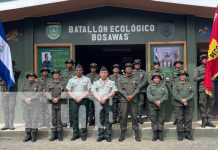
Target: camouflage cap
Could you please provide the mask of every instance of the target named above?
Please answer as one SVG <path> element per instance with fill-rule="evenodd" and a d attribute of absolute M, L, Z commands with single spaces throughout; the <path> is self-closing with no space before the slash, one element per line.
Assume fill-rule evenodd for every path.
<path fill-rule="evenodd" d="M 140 64 L 142 64 L 140 59 L 136 59 L 133 61 L 133 65 L 138 64 L 142 65 Z"/>
<path fill-rule="evenodd" d="M 97 70 L 97 64 L 95 63 L 91 63 L 89 66 L 89 68 L 96 68 Z"/>
<path fill-rule="evenodd" d="M 112 69 L 117 67 L 118 68 L 120 69 L 120 65 L 118 64 L 114 64 L 112 67 Z"/>
<path fill-rule="evenodd" d="M 60 71 L 56 69 L 55 69 L 50 73 L 53 75 L 56 73 L 60 74 Z"/>
<path fill-rule="evenodd" d="M 132 63 L 126 63 L 124 67 L 124 68 L 129 67 L 133 68 L 131 67 L 133 67 Z"/>
<path fill-rule="evenodd" d="M 178 76 L 183 75 L 189 76 L 189 75 L 186 71 L 182 70 L 180 70 L 178 74 Z"/>
<path fill-rule="evenodd" d="M 35 72 L 30 72 L 26 74 L 26 76 L 27 80 L 29 76 L 35 76 L 33 77 L 37 78 L 37 76 Z"/>
<path fill-rule="evenodd" d="M 76 66 L 76 68 L 83 68 L 83 66 L 78 63 Z"/>
<path fill-rule="evenodd" d="M 74 64 L 74 61 L 71 59 L 69 59 L 65 61 L 65 64 L 70 64 L 68 63 Z"/>
<path fill-rule="evenodd" d="M 153 73 L 151 78 L 152 80 L 156 77 L 159 77 L 162 81 L 162 77 L 160 73 L 154 72 L 156 73 Z"/>
<path fill-rule="evenodd" d="M 178 58 L 176 61 L 175 60 L 173 65 L 175 66 L 177 63 L 181 63 L 179 64 L 183 65 L 183 61 L 179 59 Z"/>
<path fill-rule="evenodd" d="M 46 67 L 44 67 L 40 70 L 41 74 L 43 71 L 48 71 L 46 72 L 50 73 L 50 69 Z"/>
<path fill-rule="evenodd" d="M 160 65 L 160 62 L 159 61 L 155 61 L 154 60 L 153 65 Z"/>
<path fill-rule="evenodd" d="M 199 58 L 200 62 L 201 61 L 205 58 L 207 58 L 207 55 L 205 54 L 201 54 Z"/>

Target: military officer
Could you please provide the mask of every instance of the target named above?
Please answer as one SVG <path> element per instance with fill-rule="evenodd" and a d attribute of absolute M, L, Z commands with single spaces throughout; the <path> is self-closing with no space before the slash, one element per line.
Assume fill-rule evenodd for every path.
<path fill-rule="evenodd" d="M 178 61 L 177 59 L 174 63 L 175 70 L 171 73 L 172 78 L 171 79 L 171 85 L 173 86 L 174 83 L 179 81 L 179 77 L 178 74 L 182 68 L 183 62 L 184 61 L 182 61 L 178 59 Z M 175 120 L 173 124 L 174 125 L 178 124 L 177 123 L 177 114 L 175 113 L 175 109 L 174 112 Z"/>
<path fill-rule="evenodd" d="M 99 79 L 99 73 L 98 75 L 97 70 L 98 68 L 96 63 L 91 63 L 89 67 L 90 71 L 91 72 L 87 74 L 86 77 L 88 77 L 90 80 L 92 84 Z M 91 126 L 95 124 L 95 107 L 94 103 L 90 98 L 89 101 L 89 126 Z"/>
<path fill-rule="evenodd" d="M 53 77 L 53 81 L 52 79 L 47 87 L 46 91 L 49 92 L 50 92 L 48 98 L 48 99 L 52 105 L 52 122 L 53 128 L 51 128 L 52 134 L 51 138 L 48 140 L 53 141 L 57 139 L 60 141 L 63 141 L 62 132 L 63 134 L 63 125 L 61 119 L 61 95 L 65 90 L 64 84 L 60 79 L 60 71 L 56 69 L 55 68 L 52 72 Z"/>
<path fill-rule="evenodd" d="M 16 68 L 16 64 L 15 60 L 12 60 L 13 72 L 14 74 L 15 84 L 7 90 L 6 87 L 5 83 L 2 79 L 1 85 L 3 98 L 2 96 L 2 103 L 4 114 L 4 118 L 5 124 L 1 129 L 1 130 L 5 130 L 8 129 L 13 130 L 15 129 L 14 125 L 15 115 L 16 97 L 18 89 L 18 81 L 21 71 Z"/>
<path fill-rule="evenodd" d="M 26 136 L 23 141 L 24 142 L 30 141 L 35 142 L 36 140 L 38 128 L 39 104 L 40 106 L 39 98 L 40 100 L 40 93 L 39 93 L 41 90 L 40 86 L 36 81 L 37 75 L 33 72 L 29 72 L 26 76 L 27 80 L 23 85 L 21 88 L 21 91 L 20 96 L 24 103 L 24 114 L 25 126 Z"/>
<path fill-rule="evenodd" d="M 115 86 L 115 82 L 108 79 L 108 70 L 103 66 L 100 71 L 100 79 L 94 82 L 94 83 L 91 90 L 94 96 L 98 101 L 102 108 L 101 109 L 99 113 L 100 113 L 100 125 L 98 125 L 98 130 L 99 132 L 97 142 L 100 142 L 105 139 L 107 142 L 111 142 L 112 129 L 112 125 L 109 119 L 109 113 L 112 112 L 112 101 L 110 105 L 110 100 L 112 100 L 112 98 L 117 90 L 117 87 Z"/>
<path fill-rule="evenodd" d="M 73 132 L 73 136 L 71 139 L 71 141 L 78 139 L 80 136 L 83 142 L 84 141 L 87 139 L 87 131 L 88 111 L 88 104 L 89 102 L 87 98 L 86 98 L 90 91 L 91 87 L 91 82 L 89 78 L 83 75 L 83 67 L 79 64 L 77 64 L 76 69 L 76 76 L 72 77 L 68 82 L 66 88 L 68 90 L 68 94 L 70 98 L 71 108 L 72 112 L 70 115 L 72 123 Z M 83 119 L 84 123 L 82 123 L 81 131 L 80 133 L 79 124 L 79 117 L 83 117 L 86 119 Z"/>
<path fill-rule="evenodd" d="M 113 115 L 113 122 L 111 123 L 118 123 L 119 121 L 119 109 L 120 95 L 118 91 L 115 94 L 114 98 L 113 96 L 113 105 L 112 109 Z M 112 66 L 112 70 L 113 74 L 109 76 L 109 79 L 113 81 L 114 81 L 116 86 L 118 85 L 119 78 L 121 77 L 120 70 L 120 66 L 119 64 L 115 64 Z"/>
<path fill-rule="evenodd" d="M 138 95 L 137 94 L 138 100 L 138 105 L 137 109 L 138 115 L 138 122 L 141 124 L 143 124 L 143 120 L 142 117 L 143 111 L 145 108 L 144 103 L 145 105 L 145 96 L 147 84 L 146 73 L 145 71 L 141 69 L 141 66 L 142 64 L 140 59 L 135 59 L 133 65 L 134 65 L 133 74 L 138 80 L 140 85 L 139 84 L 140 90 L 140 91 Z"/>
<path fill-rule="evenodd" d="M 176 114 L 177 112 L 177 117 L 178 121 L 177 124 L 178 140 L 181 141 L 182 141 L 184 137 L 189 140 L 194 140 L 191 133 L 192 129 L 192 118 L 193 112 L 192 114 L 193 105 L 192 101 L 193 101 L 195 94 L 195 90 L 191 84 L 187 81 L 187 76 L 189 76 L 189 74 L 185 71 L 183 70 L 182 69 L 178 75 L 179 77 L 179 81 L 174 83 L 172 91 L 174 99 L 173 104 L 175 108 Z"/>
<path fill-rule="evenodd" d="M 69 59 L 65 61 L 66 69 L 61 71 L 60 77 L 61 75 L 61 81 L 66 85 L 71 77 L 75 76 L 75 71 L 73 67 L 74 63 L 75 62 L 71 59 Z M 73 107 L 69 106 L 70 104 L 70 103 L 68 104 L 64 104 L 60 106 L 62 107 L 61 111 L 63 126 L 63 127 L 67 127 L 67 125 L 70 119 L 69 118 L 70 114 L 71 116 L 72 110 L 69 109 Z"/>
<path fill-rule="evenodd" d="M 213 127 L 217 127 L 211 122 L 210 117 L 211 119 L 211 114 L 214 103 L 214 98 L 211 97 L 205 93 L 204 84 L 204 77 L 206 65 L 207 60 L 207 56 L 206 54 L 202 54 L 201 56 L 200 54 L 200 59 L 201 65 L 194 70 L 194 75 L 193 77 L 194 81 L 198 83 L 198 99 L 200 111 L 200 114 L 202 119 L 202 123 L 201 127 L 205 128 L 206 126 Z"/>
<path fill-rule="evenodd" d="M 41 96 L 40 104 L 39 123 L 39 127 L 49 126 L 49 114 L 47 102 L 47 98 L 43 96 Z M 50 80 L 49 75 L 50 71 L 49 68 L 45 67 L 43 67 L 40 71 L 42 75 L 42 77 L 40 78 L 38 78 L 38 82 L 41 87 L 43 93 L 44 92 L 45 92 Z"/>
<path fill-rule="evenodd" d="M 125 131 L 127 126 L 127 122 L 128 114 L 130 113 L 132 121 L 132 126 L 135 132 L 135 140 L 137 141 L 141 141 L 139 134 L 139 126 L 137 120 L 137 94 L 139 93 L 140 89 L 139 85 L 140 85 L 138 81 L 132 73 L 132 69 L 133 67 L 131 63 L 126 63 L 125 66 L 125 75 L 122 76 L 119 80 L 118 86 L 118 90 L 121 95 L 120 102 L 120 127 L 121 131 L 119 139 L 120 142 L 124 140 L 125 138 Z"/>
<path fill-rule="evenodd" d="M 160 70 L 160 62 L 156 61 L 153 62 L 154 68 L 148 75 L 148 83 L 151 84 L 152 84 L 152 80 L 151 77 L 152 79 L 152 74 L 155 73 L 159 73 L 161 76 L 163 80 L 161 82 L 164 84 L 166 84 L 166 81 L 165 76 L 162 70 Z"/>
<path fill-rule="evenodd" d="M 164 141 L 163 133 L 165 117 L 165 109 L 166 111 L 165 104 L 166 100 L 168 100 L 168 91 L 165 85 L 161 83 L 162 78 L 160 74 L 158 73 L 153 73 L 152 78 L 153 83 L 148 86 L 147 91 L 147 95 L 149 102 L 149 111 L 151 122 L 151 124 L 153 132 L 153 136 L 152 141 L 156 141 L 159 138 L 160 141 Z"/>

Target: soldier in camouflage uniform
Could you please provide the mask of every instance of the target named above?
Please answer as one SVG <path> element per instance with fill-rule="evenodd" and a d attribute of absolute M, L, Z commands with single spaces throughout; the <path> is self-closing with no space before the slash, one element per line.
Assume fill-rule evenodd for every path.
<path fill-rule="evenodd" d="M 49 112 L 47 102 L 47 98 L 43 96 L 41 96 L 40 103 L 39 123 L 39 127 L 43 127 L 45 126 L 49 127 Z M 49 68 L 45 67 L 40 70 L 40 71 L 42 75 L 42 77 L 40 78 L 38 78 L 38 82 L 41 87 L 43 93 L 44 92 L 45 92 L 47 87 L 49 83 L 49 75 L 50 71 Z"/>
<path fill-rule="evenodd" d="M 13 130 L 15 129 L 14 125 L 15 115 L 16 97 L 17 94 L 16 93 L 18 90 L 18 79 L 20 75 L 21 71 L 16 68 L 16 62 L 13 60 L 12 59 L 13 71 L 14 75 L 15 83 L 8 91 L 6 88 L 5 83 L 2 79 L 1 85 L 2 91 L 2 105 L 4 113 L 4 118 L 5 124 L 1 129 L 1 130 L 5 130 L 8 129 Z"/>
<path fill-rule="evenodd" d="M 165 103 L 167 99 L 168 101 L 168 91 L 165 85 L 161 84 L 162 77 L 161 76 L 159 73 L 154 73 L 152 76 L 153 83 L 148 86 L 147 91 L 147 95 L 149 102 L 149 111 L 151 122 L 151 124 L 153 132 L 153 136 L 152 141 L 156 141 L 159 138 L 160 141 L 164 141 L 163 132 L 164 128 L 165 114 L 166 108 Z"/>
<path fill-rule="evenodd" d="M 49 85 L 47 86 L 47 90 L 45 91 L 49 92 L 48 99 L 52 105 L 52 122 L 53 128 L 51 128 L 52 134 L 51 138 L 48 140 L 53 141 L 57 139 L 60 141 L 63 141 L 62 133 L 63 131 L 63 125 L 61 119 L 61 96 L 62 92 L 64 92 L 65 87 L 64 83 L 60 80 L 60 71 L 56 69 L 55 68 L 52 72 L 53 77 L 54 79 L 50 81 Z"/>
<path fill-rule="evenodd" d="M 135 140 L 139 142 L 140 141 L 141 141 L 139 134 L 139 126 L 137 120 L 137 95 L 139 92 L 140 91 L 139 82 L 132 73 L 132 69 L 133 67 L 131 63 L 126 63 L 125 66 L 125 75 L 122 76 L 119 80 L 118 86 L 118 90 L 121 95 L 120 102 L 120 127 L 121 131 L 119 139 L 120 142 L 124 140 L 125 138 L 125 130 L 126 132 L 128 114 L 130 113 L 132 121 L 132 126 L 135 132 Z"/>
<path fill-rule="evenodd" d="M 21 88 L 21 92 L 20 97 L 23 101 L 24 105 L 24 109 L 23 113 L 25 122 L 25 126 L 26 136 L 23 141 L 24 142 L 26 142 L 30 140 L 35 143 L 37 135 L 36 137 L 36 135 L 38 130 L 38 126 L 39 108 L 40 102 L 39 98 L 41 89 L 39 84 L 36 81 L 37 75 L 33 72 L 31 72 L 26 75 L 27 80 L 23 85 Z"/>
<path fill-rule="evenodd" d="M 109 113 L 112 112 L 112 98 L 117 90 L 117 87 L 115 86 L 115 82 L 108 79 L 108 70 L 103 66 L 100 71 L 100 79 L 94 82 L 94 83 L 91 90 L 94 96 L 98 101 L 99 106 L 100 104 L 101 109 L 99 110 L 100 116 L 100 122 L 98 125 L 98 130 L 99 132 L 97 142 L 100 142 L 105 139 L 107 142 L 111 142 L 112 129 L 112 125 L 109 119 Z"/>
<path fill-rule="evenodd" d="M 143 111 L 145 108 L 145 96 L 147 84 L 146 73 L 145 71 L 141 69 L 141 66 L 142 64 L 140 59 L 135 59 L 133 65 L 134 65 L 133 74 L 136 77 L 140 84 L 139 87 L 140 87 L 140 91 L 138 95 L 137 94 L 138 101 L 138 105 L 137 109 L 138 115 L 138 122 L 141 124 L 143 124 L 143 120 L 142 117 Z"/>
<path fill-rule="evenodd" d="M 198 96 L 199 102 L 200 114 L 202 119 L 202 123 L 201 127 L 205 128 L 206 126 L 213 127 L 217 127 L 211 122 L 210 117 L 211 119 L 211 114 L 213 107 L 215 99 L 211 97 L 205 93 L 204 84 L 204 77 L 206 65 L 207 59 L 207 55 L 203 54 L 200 57 L 200 59 L 201 65 L 194 70 L 194 75 L 193 77 L 194 81 L 198 83 Z"/>
<path fill-rule="evenodd" d="M 176 114 L 177 112 L 177 117 L 178 121 L 177 124 L 178 140 L 181 141 L 182 141 L 184 137 L 189 140 L 194 140 L 191 133 L 192 129 L 192 118 L 193 112 L 192 114 L 193 105 L 193 101 L 195 94 L 195 90 L 194 88 L 187 80 L 188 73 L 183 70 L 181 70 L 179 74 L 179 81 L 174 84 L 173 87 L 173 91 L 172 89 L 174 99 L 173 104 L 175 108 Z"/>
<path fill-rule="evenodd" d="M 66 85 L 71 77 L 75 76 L 75 71 L 73 67 L 74 61 L 71 59 L 69 59 L 65 61 L 66 69 L 62 71 L 61 72 L 60 77 L 61 75 L 61 81 Z M 67 127 L 67 125 L 70 119 L 69 120 L 69 116 L 71 116 L 72 110 L 69 108 L 73 108 L 70 106 L 70 102 L 69 104 L 65 104 L 61 105 L 62 109 L 61 107 L 61 113 L 63 125 L 63 127 Z"/>
<path fill-rule="evenodd" d="M 86 77 L 88 77 L 90 80 L 92 84 L 99 79 L 99 74 L 97 72 L 97 64 L 95 63 L 91 63 L 89 67 L 90 71 L 91 72 L 87 74 Z M 95 124 L 95 107 L 94 103 L 90 98 L 89 101 L 89 126 L 91 126 Z"/>
<path fill-rule="evenodd" d="M 166 81 L 165 76 L 162 70 L 160 70 L 160 62 L 156 61 L 153 62 L 154 68 L 148 75 L 148 83 L 151 84 L 152 84 L 152 80 L 151 77 L 152 79 L 152 74 L 155 73 L 159 73 L 161 76 L 163 80 L 160 81 L 164 84 L 166 84 Z"/>
<path fill-rule="evenodd" d="M 115 94 L 114 98 L 113 96 L 113 106 L 112 110 L 113 114 L 113 122 L 111 123 L 115 124 L 113 123 L 118 123 L 119 121 L 119 109 L 120 95 L 118 91 Z M 120 65 L 118 64 L 114 64 L 112 68 L 113 74 L 109 76 L 109 79 L 113 81 L 114 81 L 116 86 L 118 85 L 119 79 L 121 77 L 120 70 Z"/>
<path fill-rule="evenodd" d="M 182 69 L 183 61 L 179 60 L 176 60 L 174 63 L 175 69 L 171 74 L 171 78 L 172 76 L 171 81 L 171 85 L 173 86 L 175 82 L 178 82 L 179 81 L 179 77 L 178 74 L 181 70 Z M 174 112 L 175 120 L 173 124 L 174 125 L 178 124 L 177 123 L 177 119 L 178 121 L 177 116 L 177 115 L 174 108 Z"/>

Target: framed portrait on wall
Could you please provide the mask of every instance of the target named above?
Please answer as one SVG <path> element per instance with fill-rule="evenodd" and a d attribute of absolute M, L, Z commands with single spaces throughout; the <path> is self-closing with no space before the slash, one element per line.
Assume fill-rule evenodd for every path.
<path fill-rule="evenodd" d="M 187 61 L 186 56 L 187 58 L 186 49 L 186 42 L 184 41 L 173 41 L 171 42 L 148 42 L 148 60 L 147 58 L 148 72 L 150 72 L 153 68 L 153 62 L 156 61 L 160 62 L 161 68 L 167 78 L 171 78 L 171 73 L 174 69 L 174 62 L 179 59 L 184 61 L 183 69 L 187 71 Z"/>
<path fill-rule="evenodd" d="M 51 70 L 56 69 L 60 70 L 64 70 L 65 68 L 65 61 L 68 59 L 72 59 L 73 55 L 72 48 L 72 44 L 68 43 L 62 43 L 60 44 L 35 44 L 34 49 L 34 71 L 38 74 L 42 67 L 47 67 Z"/>

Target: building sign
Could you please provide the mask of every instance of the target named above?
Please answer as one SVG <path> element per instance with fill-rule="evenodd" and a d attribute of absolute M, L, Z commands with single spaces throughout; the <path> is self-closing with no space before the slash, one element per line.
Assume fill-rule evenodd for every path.
<path fill-rule="evenodd" d="M 89 26 L 69 26 L 69 28 L 68 32 L 71 34 L 90 34 L 90 37 L 91 41 L 128 41 L 132 33 L 138 33 L 153 32 L 155 31 L 155 27 L 153 24 L 149 25 L 137 25 L 133 24 L 131 25 L 107 25 Z"/>

